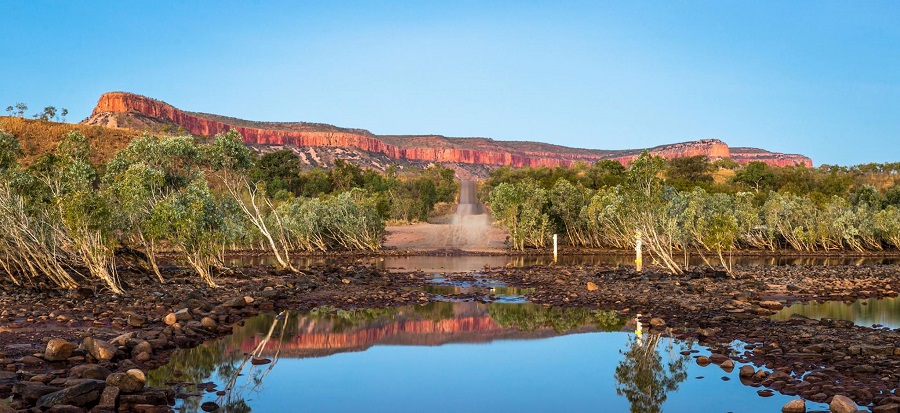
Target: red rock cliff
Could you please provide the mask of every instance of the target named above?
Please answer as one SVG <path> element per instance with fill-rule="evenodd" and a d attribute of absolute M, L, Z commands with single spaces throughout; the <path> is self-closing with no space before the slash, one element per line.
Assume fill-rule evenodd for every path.
<path fill-rule="evenodd" d="M 577 161 L 592 163 L 604 159 L 613 159 L 626 164 L 639 155 L 641 150 L 618 151 L 582 150 L 535 143 L 526 143 L 531 149 L 514 148 L 515 144 L 498 142 L 488 139 L 448 138 L 437 136 L 379 137 L 363 130 L 335 128 L 328 125 L 306 124 L 262 124 L 276 128 L 251 127 L 250 122 L 204 114 L 182 111 L 164 102 L 138 95 L 122 92 L 113 92 L 102 95 L 92 114 L 93 119 L 104 113 L 135 113 L 180 125 L 187 131 L 196 135 L 208 136 L 234 129 L 241 133 L 246 144 L 275 145 L 351 147 L 374 153 L 382 153 L 392 158 L 416 161 L 523 167 L 545 167 L 568 166 Z M 733 156 L 728 146 L 722 141 L 711 139 L 649 148 L 650 152 L 667 158 L 702 155 L 715 159 Z M 748 155 L 735 160 L 743 163 L 756 160 L 779 166 L 796 163 L 812 165 L 811 159 L 795 155 L 783 155 L 760 150 L 756 155 Z"/>

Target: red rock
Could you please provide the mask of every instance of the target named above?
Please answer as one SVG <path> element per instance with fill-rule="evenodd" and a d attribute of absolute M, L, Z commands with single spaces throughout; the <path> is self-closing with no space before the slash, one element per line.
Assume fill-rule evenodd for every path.
<path fill-rule="evenodd" d="M 512 144 L 485 138 L 449 138 L 441 136 L 378 136 L 364 130 L 340 128 L 328 125 L 307 123 L 267 123 L 251 122 L 180 110 L 164 102 L 142 96 L 124 92 L 111 92 L 101 96 L 90 118 L 83 123 L 100 124 L 110 117 L 101 115 L 111 113 L 133 113 L 182 126 L 186 131 L 196 135 L 209 136 L 235 129 L 243 136 L 245 143 L 260 145 L 285 145 L 323 147 L 351 147 L 374 153 L 382 153 L 392 158 L 416 161 L 522 167 L 546 167 L 569 166 L 578 161 L 590 164 L 606 159 L 616 160 L 625 165 L 640 155 L 641 150 L 611 151 L 565 148 L 552 145 L 527 142 Z M 719 139 L 708 139 L 660 146 L 648 149 L 650 153 L 667 158 L 707 155 L 711 160 L 730 157 L 742 164 L 758 161 L 774 166 L 802 164 L 811 167 L 813 162 L 805 156 L 780 154 L 752 148 L 731 148 Z"/>

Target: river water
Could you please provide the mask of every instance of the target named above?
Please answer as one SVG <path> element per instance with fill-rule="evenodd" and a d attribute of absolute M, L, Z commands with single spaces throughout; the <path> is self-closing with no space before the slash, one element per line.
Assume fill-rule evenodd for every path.
<path fill-rule="evenodd" d="M 801 303 L 797 303 L 784 308 L 774 315 L 772 319 L 781 320 L 788 320 L 793 313 L 816 319 L 829 318 L 853 321 L 857 325 L 871 327 L 877 325 L 892 328 L 900 328 L 900 297 L 884 299 L 863 299 L 848 303 L 837 301 Z"/>
<path fill-rule="evenodd" d="M 412 271 L 419 270 L 429 273 L 470 272 L 487 268 L 510 267 L 524 267 L 538 265 L 549 265 L 554 263 L 552 255 L 492 255 L 488 256 L 462 255 L 437 256 L 432 255 L 405 256 L 361 258 L 355 262 L 373 265 L 380 269 L 392 271 Z M 900 259 L 879 257 L 830 257 L 736 256 L 732 258 L 733 265 L 749 266 L 828 265 L 858 265 L 899 264 Z M 607 265 L 633 265 L 635 255 L 610 253 L 559 255 L 558 264 L 580 265 L 584 264 Z M 306 257 L 294 259 L 295 265 L 299 268 L 306 268 L 319 265 L 339 265 L 348 263 L 347 257 Z M 236 256 L 228 258 L 227 264 L 236 266 L 257 265 L 276 265 L 274 258 L 266 255 L 258 256 Z M 690 265 L 704 265 L 704 261 L 699 256 L 693 256 L 688 259 Z M 711 258 L 711 263 L 716 264 Z"/>
<path fill-rule="evenodd" d="M 232 335 L 190 350 L 175 352 L 169 364 L 149 373 L 150 385 L 174 387 L 186 396 L 175 406 L 186 412 L 199 411 L 203 403 L 215 403 L 225 412 L 327 411 L 332 412 L 378 411 L 496 411 L 719 412 L 777 412 L 791 397 L 778 394 L 769 398 L 758 397 L 756 388 L 740 384 L 737 367 L 729 373 L 714 365 L 699 367 L 693 357 L 709 354 L 703 347 L 647 333 L 636 334 L 634 321 L 625 322 L 614 313 L 577 309 L 559 309 L 527 304 L 456 302 L 434 302 L 427 305 L 388 309 L 337 310 L 325 308 L 306 313 L 291 312 L 251 318 Z M 808 403 L 810 409 L 828 410 L 826 405 Z"/>

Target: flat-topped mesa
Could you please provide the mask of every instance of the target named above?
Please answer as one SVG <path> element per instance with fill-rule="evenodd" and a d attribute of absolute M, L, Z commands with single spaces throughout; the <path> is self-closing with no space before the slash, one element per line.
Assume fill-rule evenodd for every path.
<path fill-rule="evenodd" d="M 450 138 L 438 135 L 410 136 L 377 136 L 365 130 L 342 128 L 324 124 L 298 122 L 294 123 L 256 122 L 201 113 L 183 111 L 162 101 L 126 92 L 111 92 L 101 96 L 91 116 L 81 123 L 111 126 L 109 114 L 133 114 L 180 126 L 191 134 L 209 136 L 235 129 L 242 135 L 245 143 L 257 145 L 290 145 L 298 147 L 337 147 L 356 148 L 367 152 L 384 154 L 390 158 L 424 162 L 469 164 L 490 166 L 537 167 L 569 166 L 578 161 L 591 164 L 608 158 L 626 164 L 638 156 L 642 150 L 599 150 L 571 148 L 536 142 L 506 142 L 483 138 Z M 668 158 L 705 155 L 713 160 L 733 156 L 728 146 L 717 138 L 662 146 L 647 149 L 652 153 Z M 756 154 L 734 159 L 739 162 L 760 161 L 779 166 L 796 163 L 812 165 L 811 159 L 797 155 L 785 155 L 758 150 Z"/>

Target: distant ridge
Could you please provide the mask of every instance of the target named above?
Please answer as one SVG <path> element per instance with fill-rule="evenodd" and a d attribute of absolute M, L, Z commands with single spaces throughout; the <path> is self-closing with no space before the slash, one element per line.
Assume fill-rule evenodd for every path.
<path fill-rule="evenodd" d="M 358 155 L 360 151 L 383 158 L 415 162 L 485 166 L 491 168 L 503 166 L 524 167 L 546 167 L 569 166 L 578 161 L 591 164 L 604 159 L 614 160 L 626 164 L 638 156 L 644 149 L 622 150 L 601 150 L 573 148 L 537 142 L 509 141 L 497 141 L 487 138 L 454 138 L 437 135 L 376 135 L 364 129 L 353 129 L 318 123 L 296 122 L 257 122 L 203 113 L 184 111 L 158 100 L 126 92 L 110 92 L 101 96 L 90 117 L 84 120 L 83 124 L 142 130 L 182 128 L 191 134 L 209 136 L 232 129 L 239 131 L 247 144 L 265 147 L 291 147 L 298 151 L 309 150 L 316 157 L 315 149 L 344 149 Z M 711 159 L 730 158 L 740 163 L 759 161 L 774 166 L 804 165 L 812 167 L 812 159 L 802 155 L 777 153 L 755 148 L 731 148 L 719 139 L 707 139 L 659 146 L 646 149 L 652 153 L 667 158 L 706 155 Z"/>

